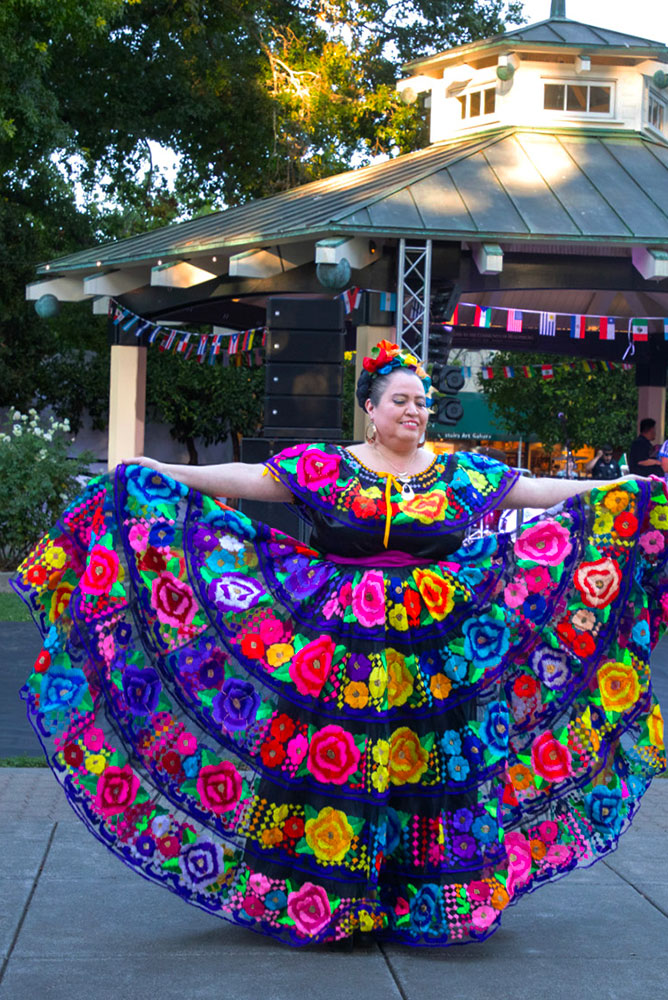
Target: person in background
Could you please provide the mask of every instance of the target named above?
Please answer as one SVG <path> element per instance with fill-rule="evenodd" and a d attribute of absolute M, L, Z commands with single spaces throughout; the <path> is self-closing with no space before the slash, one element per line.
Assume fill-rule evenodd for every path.
<path fill-rule="evenodd" d="M 629 470 L 632 475 L 637 475 L 646 477 L 652 475 L 663 475 L 662 464 L 655 455 L 655 450 L 652 443 L 656 435 L 656 421 L 651 418 L 644 418 L 640 423 L 638 436 L 631 445 L 629 453 Z"/>
<path fill-rule="evenodd" d="M 619 462 L 613 458 L 613 449 L 611 444 L 603 444 L 592 459 L 586 464 L 585 469 L 594 479 L 609 480 L 615 480 L 621 478 L 622 475 Z"/>
<path fill-rule="evenodd" d="M 657 454 L 657 459 L 660 461 L 664 477 L 668 482 L 668 439 L 665 439 Z"/>
<path fill-rule="evenodd" d="M 571 455 L 567 460 L 565 465 L 556 473 L 556 478 L 575 480 L 580 479 L 576 461 Z"/>

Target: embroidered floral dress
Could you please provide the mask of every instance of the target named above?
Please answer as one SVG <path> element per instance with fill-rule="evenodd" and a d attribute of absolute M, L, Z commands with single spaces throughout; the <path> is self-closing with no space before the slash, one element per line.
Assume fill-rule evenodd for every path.
<path fill-rule="evenodd" d="M 583 495 L 522 526 L 516 536 L 499 534 L 463 545 L 464 529 L 493 508 L 514 484 L 515 472 L 476 454 L 439 457 L 407 486 L 365 468 L 349 451 L 329 444 L 288 448 L 268 463 L 268 472 L 286 485 L 314 530 L 307 546 L 144 467 L 119 467 L 114 476 L 93 481 L 23 564 L 14 583 L 44 633 L 44 647 L 23 692 L 30 720 L 74 810 L 96 836 L 133 869 L 209 912 L 297 946 L 347 937 L 356 929 L 415 946 L 440 946 L 484 939 L 497 928 L 503 910 L 529 890 L 608 854 L 628 827 L 652 776 L 665 767 L 662 717 L 652 694 L 648 661 L 667 600 L 668 507 L 663 484 L 626 482 Z"/>

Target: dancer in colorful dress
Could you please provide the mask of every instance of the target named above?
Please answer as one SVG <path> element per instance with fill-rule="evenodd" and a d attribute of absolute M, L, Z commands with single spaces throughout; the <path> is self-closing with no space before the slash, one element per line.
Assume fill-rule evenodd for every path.
<path fill-rule="evenodd" d="M 420 446 L 427 422 L 430 382 L 415 358 L 383 341 L 365 361 L 357 397 L 374 422 L 367 442 L 348 448 L 326 443 L 289 447 L 262 466 L 172 467 L 142 457 L 91 483 L 24 562 L 14 583 L 44 633 L 44 647 L 23 692 L 30 720 L 74 810 L 94 834 L 130 867 L 209 912 L 296 946 L 349 939 L 354 933 L 421 947 L 484 940 L 498 927 L 504 909 L 538 886 L 608 855 L 630 824 L 651 778 L 665 767 L 662 714 L 652 695 L 649 659 L 668 605 L 668 508 L 664 483 L 631 478 L 614 483 L 526 480 L 498 461 L 467 453 L 435 457 Z M 313 528 L 308 545 L 226 507 L 219 496 L 292 502 Z M 490 535 L 465 545 L 466 529 L 496 507 L 554 507 L 513 534 Z"/>

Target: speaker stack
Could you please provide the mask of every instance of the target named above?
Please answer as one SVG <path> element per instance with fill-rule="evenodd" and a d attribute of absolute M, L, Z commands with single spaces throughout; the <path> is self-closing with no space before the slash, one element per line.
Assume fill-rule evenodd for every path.
<path fill-rule="evenodd" d="M 284 448 L 307 441 L 341 440 L 343 408 L 342 396 L 345 325 L 343 302 L 339 299 L 305 299 L 272 297 L 267 302 L 267 330 L 265 360 L 265 405 L 263 438 L 243 438 L 241 452 L 242 462 L 262 463 Z M 304 541 L 308 530 L 295 513 L 279 504 L 243 501 L 241 507 L 244 512 Z"/>

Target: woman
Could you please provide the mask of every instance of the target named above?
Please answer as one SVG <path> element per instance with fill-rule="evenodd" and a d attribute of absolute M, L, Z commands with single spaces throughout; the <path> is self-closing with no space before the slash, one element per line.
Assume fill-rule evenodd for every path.
<path fill-rule="evenodd" d="M 497 928 L 503 908 L 537 886 L 613 851 L 653 775 L 664 768 L 661 710 L 652 698 L 648 660 L 663 617 L 668 510 L 663 484 L 631 480 L 583 484 L 571 481 L 525 480 L 500 462 L 467 453 L 436 458 L 420 446 L 427 422 L 429 382 L 416 359 L 383 341 L 365 362 L 357 396 L 372 421 L 368 440 L 349 449 L 327 444 L 289 447 L 262 467 L 235 465 L 191 469 L 138 458 L 91 485 L 21 567 L 16 584 L 45 632 L 45 644 L 24 693 L 30 717 L 70 801 L 89 828 L 129 865 L 209 912 L 296 945 L 350 939 L 354 933 L 430 947 L 484 939 Z M 221 496 L 293 502 L 313 527 L 309 546 L 255 523 L 215 499 Z M 466 529 L 495 507 L 550 506 L 568 501 L 520 529 L 518 538 L 500 534 L 463 545 Z"/>

